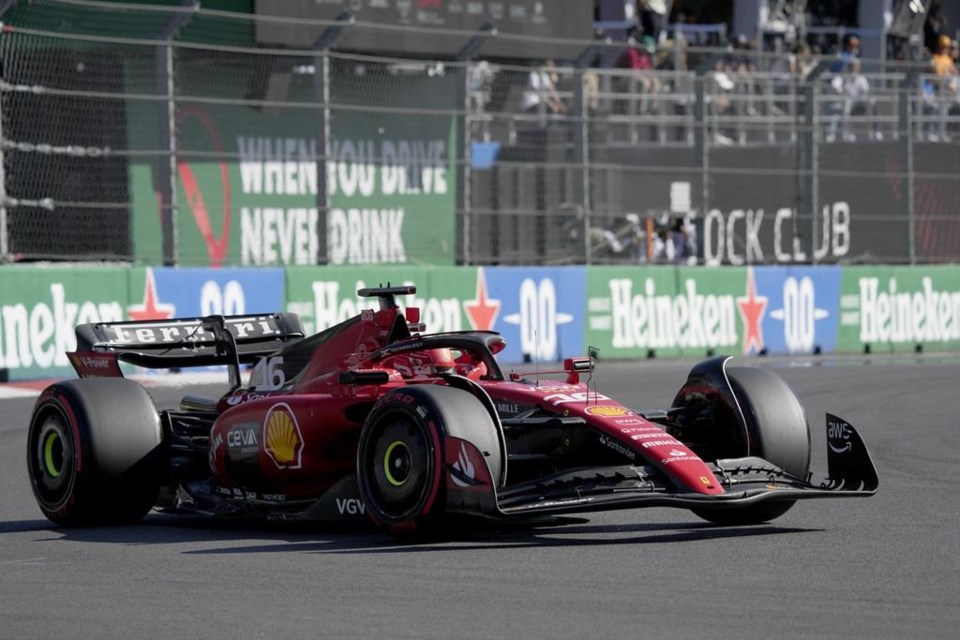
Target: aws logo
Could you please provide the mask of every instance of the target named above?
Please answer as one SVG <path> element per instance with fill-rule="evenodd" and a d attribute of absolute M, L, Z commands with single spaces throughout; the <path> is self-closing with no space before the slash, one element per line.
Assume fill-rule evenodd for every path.
<path fill-rule="evenodd" d="M 264 422 L 264 449 L 279 469 L 300 469 L 304 444 L 303 437 L 295 416 L 289 406 L 285 403 L 280 403 L 269 409 Z"/>

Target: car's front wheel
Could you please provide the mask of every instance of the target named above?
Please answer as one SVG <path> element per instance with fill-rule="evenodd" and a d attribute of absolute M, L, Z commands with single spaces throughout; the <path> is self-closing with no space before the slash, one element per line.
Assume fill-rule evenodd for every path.
<path fill-rule="evenodd" d="M 731 367 L 726 370 L 730 385 L 742 412 L 746 425 L 748 449 L 735 454 L 762 457 L 800 480 L 807 478 L 810 461 L 810 432 L 803 408 L 793 392 L 779 376 L 765 369 L 750 367 Z M 728 526 L 757 524 L 770 521 L 786 513 L 796 502 L 789 501 L 763 502 L 745 507 L 723 508 L 699 508 L 692 511 L 697 515 L 713 523 Z"/>
<path fill-rule="evenodd" d="M 490 479 L 502 477 L 502 459 L 495 425 L 480 401 L 467 391 L 442 385 L 418 385 L 390 391 L 378 402 L 365 421 L 358 447 L 358 486 L 368 515 L 381 527 L 397 537 L 421 536 L 436 531 L 446 508 L 447 491 L 444 453 L 447 436 L 452 435 L 482 452 Z"/>

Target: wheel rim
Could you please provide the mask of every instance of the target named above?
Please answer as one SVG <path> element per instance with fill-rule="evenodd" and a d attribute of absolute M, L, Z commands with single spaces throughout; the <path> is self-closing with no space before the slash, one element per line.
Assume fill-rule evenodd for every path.
<path fill-rule="evenodd" d="M 396 440 L 388 445 L 385 452 L 383 461 L 384 471 L 387 481 L 393 486 L 398 487 L 402 487 L 409 478 L 412 461 L 410 449 L 402 440 Z"/>
<path fill-rule="evenodd" d="M 75 448 L 71 431 L 63 416 L 54 411 L 47 414 L 37 423 L 30 440 L 30 472 L 37 497 L 43 506 L 52 509 L 59 508 L 69 497 L 75 474 Z"/>
<path fill-rule="evenodd" d="M 63 469 L 63 442 L 58 431 L 51 430 L 45 435 L 43 443 L 43 448 L 44 468 L 46 473 L 53 478 L 59 477 Z"/>
<path fill-rule="evenodd" d="M 429 435 L 425 427 L 405 414 L 397 412 L 383 416 L 370 434 L 368 452 L 363 456 L 369 496 L 365 496 L 375 511 L 388 519 L 403 520 L 416 515 L 428 497 L 434 464 L 431 454 Z"/>

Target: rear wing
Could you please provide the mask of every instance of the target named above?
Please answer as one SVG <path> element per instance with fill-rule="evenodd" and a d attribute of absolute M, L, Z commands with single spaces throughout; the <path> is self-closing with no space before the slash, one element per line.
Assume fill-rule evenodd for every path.
<path fill-rule="evenodd" d="M 239 364 L 252 362 L 304 337 L 305 333 L 298 315 L 291 313 L 277 313 L 239 316 L 213 316 L 157 321 L 138 321 L 86 324 L 76 326 L 77 351 L 67 355 L 80 377 L 109 376 L 118 374 L 117 360 L 149 368 L 171 368 L 222 365 L 233 365 L 239 375 Z"/>

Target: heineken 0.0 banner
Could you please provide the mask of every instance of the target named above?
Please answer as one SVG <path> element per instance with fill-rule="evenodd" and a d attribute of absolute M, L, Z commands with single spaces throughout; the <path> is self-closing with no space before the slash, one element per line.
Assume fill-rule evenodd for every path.
<path fill-rule="evenodd" d="M 862 351 L 868 344 L 871 352 L 912 351 L 919 347 L 929 350 L 950 350 L 960 348 L 960 268 L 950 266 L 930 267 L 848 267 L 843 270 L 840 326 L 837 346 L 839 351 Z"/>
<path fill-rule="evenodd" d="M 752 269 L 734 268 L 697 269 L 693 268 L 645 268 L 628 270 L 618 267 L 594 267 L 587 270 L 587 305 L 586 342 L 600 348 L 601 356 L 611 358 L 684 355 L 704 355 L 710 352 L 736 352 L 762 349 L 756 302 L 756 292 Z M 749 340 L 744 332 L 745 317 L 750 328 Z"/>
<path fill-rule="evenodd" d="M 176 101 L 176 261 L 180 266 L 427 264 L 453 264 L 457 177 L 455 101 L 456 85 L 453 77 L 404 76 L 374 77 L 332 64 L 328 113 L 320 108 L 312 61 L 285 60 L 292 72 L 268 76 L 285 79 L 279 94 L 254 95 L 259 76 L 242 65 L 220 65 L 215 75 L 183 53 L 177 67 L 177 91 L 185 97 Z M 139 261 L 157 264 L 162 259 L 160 209 L 164 204 L 155 164 L 130 164 L 136 253 Z M 128 124 L 132 148 L 156 149 L 163 119 L 157 108 L 128 102 Z M 319 131 L 328 131 L 327 146 L 323 147 Z M 450 115 L 436 111 L 448 107 Z M 421 111 L 429 103 L 433 111 Z"/>
<path fill-rule="evenodd" d="M 320 331 L 377 305 L 376 299 L 357 297 L 358 289 L 388 284 L 383 276 L 388 275 L 390 285 L 412 284 L 417 287 L 416 295 L 398 297 L 401 307 L 419 307 L 427 332 L 476 330 L 501 332 L 507 340 L 507 347 L 498 357 L 501 363 L 517 363 L 536 360 L 551 362 L 583 353 L 583 306 L 586 270 L 582 267 L 537 268 L 515 267 L 391 268 L 388 273 L 379 267 L 341 268 L 287 268 L 287 310 L 299 314 L 309 332 Z"/>
<path fill-rule="evenodd" d="M 534 361 L 551 362 L 586 353 L 588 347 L 598 347 L 602 358 L 703 357 L 710 355 L 794 355 L 960 349 L 960 268 L 949 266 L 921 267 L 668 267 L 541 267 L 311 266 L 276 268 L 51 267 L 10 265 L 0 268 L 0 378 L 16 380 L 73 376 L 64 352 L 75 349 L 75 326 L 84 323 L 278 311 L 283 309 L 299 314 L 308 333 L 321 331 L 378 305 L 377 299 L 357 297 L 360 288 L 413 283 L 417 294 L 398 298 L 401 307 L 418 307 L 428 333 L 469 330 L 498 331 L 509 343 L 498 358 L 503 365 Z"/>
<path fill-rule="evenodd" d="M 202 317 L 212 315 L 240 315 L 256 313 L 274 313 L 282 310 L 284 298 L 284 271 L 279 268 L 145 268 L 134 268 L 129 269 L 130 296 L 131 304 L 128 310 L 130 320 L 166 320 L 179 317 Z"/>
<path fill-rule="evenodd" d="M 388 270 L 378 267 L 348 268 L 324 267 L 295 267 L 286 269 L 286 310 L 299 315 L 308 333 L 319 332 L 356 315 L 365 309 L 376 309 L 378 304 L 377 298 L 362 298 L 357 295 L 358 289 L 383 286 L 415 285 L 417 292 L 411 296 L 398 296 L 397 301 L 402 308 L 419 307 L 422 320 L 429 333 L 475 329 L 488 330 L 490 317 L 486 311 L 489 306 L 483 282 L 483 270 L 469 267 L 395 267 Z M 481 294 L 472 295 L 481 288 Z"/>
<path fill-rule="evenodd" d="M 680 356 L 786 354 L 807 354 L 831 352 L 837 349 L 841 267 L 782 267 L 675 268 L 666 267 L 642 268 L 630 271 L 611 267 L 588 267 L 587 321 L 586 340 L 608 357 Z"/>
<path fill-rule="evenodd" d="M 29 266 L 5 266 L 0 269 L 0 368 L 10 380 L 72 375 L 72 371 L 65 353 L 76 349 L 75 326 L 84 323 L 117 321 L 126 319 L 128 306 L 128 269 L 112 267 L 72 267 L 68 268 Z"/>

